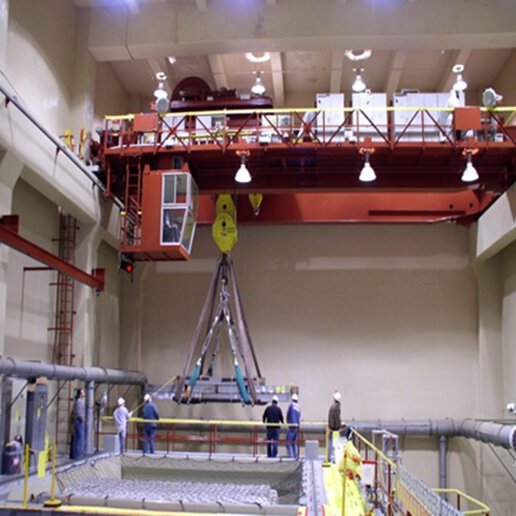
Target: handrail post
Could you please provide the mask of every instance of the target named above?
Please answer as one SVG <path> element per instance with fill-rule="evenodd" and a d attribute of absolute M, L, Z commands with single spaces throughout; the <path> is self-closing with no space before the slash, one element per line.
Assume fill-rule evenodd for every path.
<path fill-rule="evenodd" d="M 28 504 L 28 491 L 29 471 L 30 453 L 30 449 L 28 444 L 26 443 L 24 453 L 24 477 L 23 500 L 23 508 L 27 508 Z"/>

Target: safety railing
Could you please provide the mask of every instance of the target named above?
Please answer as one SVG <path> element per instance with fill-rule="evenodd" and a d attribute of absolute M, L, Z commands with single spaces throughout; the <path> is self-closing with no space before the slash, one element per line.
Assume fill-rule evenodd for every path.
<path fill-rule="evenodd" d="M 363 459 L 363 463 L 373 465 L 374 471 L 372 489 L 371 493 L 372 497 L 371 501 L 375 507 L 382 507 L 383 512 L 388 515 L 396 514 L 399 508 L 399 504 L 396 497 L 398 477 L 397 472 L 397 464 L 383 453 L 382 451 L 360 434 L 353 430 L 350 437 Z"/>
<path fill-rule="evenodd" d="M 436 143 L 453 147 L 459 145 L 468 138 L 474 138 L 478 144 L 487 147 L 497 145 L 516 146 L 516 126 L 511 126 L 505 121 L 514 120 L 515 107 L 487 109 L 480 107 L 480 127 L 476 121 L 470 129 L 456 130 L 454 109 L 444 107 L 422 108 L 385 107 L 381 108 L 329 110 L 299 109 L 209 111 L 203 112 L 170 113 L 163 116 L 154 113 L 106 117 L 103 144 L 105 154 L 129 152 L 170 152 L 191 151 L 208 147 L 224 151 L 229 148 L 246 146 L 250 147 L 277 146 L 290 148 L 305 147 L 334 147 L 369 140 L 380 146 L 384 145 L 392 148 L 405 143 L 419 144 Z"/>
<path fill-rule="evenodd" d="M 463 515 L 486 515 L 490 514 L 490 508 L 480 501 L 456 489 L 434 489 L 435 494 L 454 495 L 449 497 L 454 500 L 456 509 Z M 462 509 L 467 502 L 470 506 L 477 507 L 466 510 Z"/>
<path fill-rule="evenodd" d="M 208 420 L 174 419 L 161 419 L 156 422 L 158 426 L 155 440 L 156 450 L 167 453 L 181 451 L 202 451 L 210 454 L 229 450 L 249 453 L 255 457 L 266 452 L 267 440 L 265 432 L 267 426 L 277 426 L 283 434 L 278 441 L 278 446 L 286 446 L 285 434 L 288 427 L 297 425 L 265 423 L 254 421 L 230 421 Z M 140 418 L 130 418 L 126 440 L 128 450 L 142 450 L 143 438 L 143 423 L 150 421 Z M 305 443 L 305 437 L 302 432 L 298 432 L 296 442 L 298 449 Z M 321 431 L 320 437 L 315 437 L 323 447 L 324 444 L 324 435 Z M 101 431 L 98 436 L 112 435 L 114 431 Z M 103 417 L 104 422 L 112 423 L 113 417 Z M 309 439 L 314 440 L 312 433 Z"/>

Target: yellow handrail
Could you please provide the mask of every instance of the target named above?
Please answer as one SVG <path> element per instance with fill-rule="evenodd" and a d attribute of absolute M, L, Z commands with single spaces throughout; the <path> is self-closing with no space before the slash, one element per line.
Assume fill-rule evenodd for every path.
<path fill-rule="evenodd" d="M 363 110 L 368 112 L 372 111 L 403 112 L 414 112 L 422 110 L 426 110 L 434 112 L 453 112 L 455 108 L 447 107 L 427 107 L 423 106 L 415 107 L 399 107 L 388 106 L 384 107 L 368 107 L 366 111 L 362 108 L 345 107 L 343 108 L 326 108 L 322 109 L 313 107 L 309 108 L 270 108 L 228 110 L 198 111 L 171 112 L 164 115 L 187 117 L 196 116 L 210 116 L 266 114 L 281 114 L 314 112 L 321 113 L 332 113 L 339 112 L 350 113 Z M 481 112 L 511 113 L 511 118 L 516 110 L 516 106 L 505 106 L 492 108 L 480 107 Z M 105 120 L 130 120 L 134 119 L 135 114 L 123 114 L 121 115 L 109 115 L 104 117 Z"/>
<path fill-rule="evenodd" d="M 432 490 L 438 494 L 455 494 L 469 501 L 470 502 L 480 507 L 477 509 L 466 511 L 460 511 L 465 515 L 490 514 L 490 508 L 482 502 L 476 499 L 457 489 L 447 488 L 436 488 Z"/>

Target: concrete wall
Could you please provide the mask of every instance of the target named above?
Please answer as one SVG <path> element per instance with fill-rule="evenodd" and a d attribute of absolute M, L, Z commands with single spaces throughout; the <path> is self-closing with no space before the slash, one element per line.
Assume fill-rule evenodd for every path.
<path fill-rule="evenodd" d="M 516 102 L 516 92 L 514 86 L 514 79 L 516 76 L 516 51 L 513 50 L 501 71 L 494 86 L 495 90 L 504 97 L 503 100 L 502 106 L 514 106 Z M 512 125 L 516 124 L 514 116 L 512 119 Z"/>

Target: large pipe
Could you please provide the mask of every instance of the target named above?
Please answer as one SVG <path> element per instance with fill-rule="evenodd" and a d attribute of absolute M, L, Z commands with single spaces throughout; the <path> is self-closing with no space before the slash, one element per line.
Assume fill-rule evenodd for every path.
<path fill-rule="evenodd" d="M 455 437 L 457 436 L 470 438 L 509 449 L 516 449 L 516 424 L 503 424 L 490 421 L 482 421 L 471 419 L 466 419 L 459 421 L 450 419 L 443 420 L 401 421 L 348 421 L 348 423 L 362 433 L 368 433 L 373 430 L 384 429 L 401 436 L 418 436 L 422 437 L 439 436 Z"/>
<path fill-rule="evenodd" d="M 0 357 L 0 374 L 17 377 L 28 378 L 45 377 L 49 379 L 72 380 L 77 380 L 87 382 L 93 381 L 97 383 L 110 384 L 128 384 L 144 385 L 148 382 L 145 375 L 138 371 L 126 371 L 115 369 L 110 369 L 96 366 L 84 367 L 77 367 L 45 363 L 24 361 L 17 360 L 9 357 Z"/>

